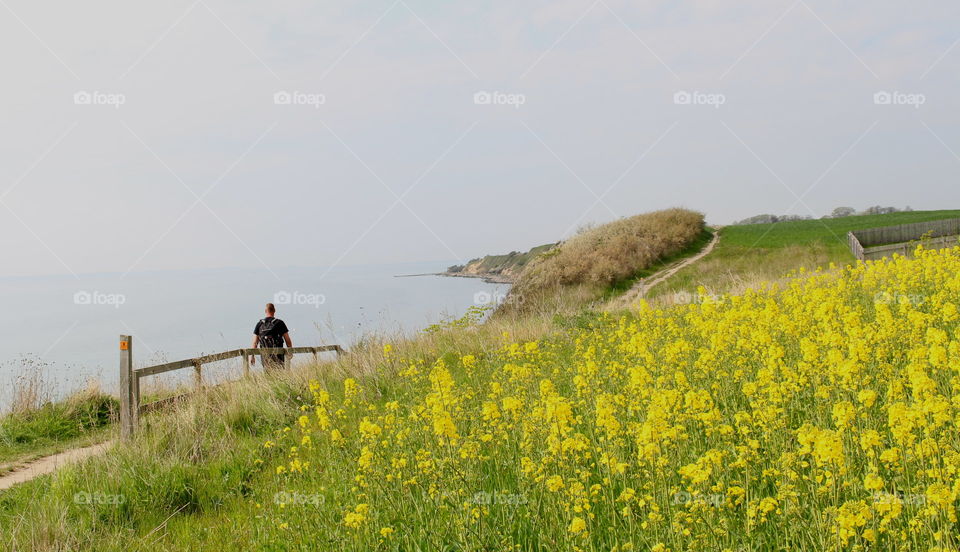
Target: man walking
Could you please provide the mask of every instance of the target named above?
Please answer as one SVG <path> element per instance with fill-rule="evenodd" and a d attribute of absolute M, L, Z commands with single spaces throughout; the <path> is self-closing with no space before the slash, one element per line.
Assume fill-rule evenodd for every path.
<path fill-rule="evenodd" d="M 275 317 L 276 310 L 273 303 L 267 303 L 265 309 L 266 317 L 260 320 L 255 326 L 252 344 L 252 348 L 281 348 L 285 345 L 289 348 L 293 346 L 287 327 L 283 321 Z M 264 370 L 284 367 L 285 354 L 262 354 Z M 250 361 L 251 365 L 255 364 L 255 356 L 251 356 Z"/>

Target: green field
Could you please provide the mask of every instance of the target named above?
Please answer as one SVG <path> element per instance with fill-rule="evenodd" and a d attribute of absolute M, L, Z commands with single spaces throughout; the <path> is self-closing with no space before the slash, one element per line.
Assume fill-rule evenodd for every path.
<path fill-rule="evenodd" d="M 885 226 L 914 223 L 953 218 L 960 218 L 960 210 L 940 210 L 938 211 L 922 211 L 904 212 L 882 215 L 864 215 L 839 218 L 765 224 L 730 226 L 724 228 L 723 233 L 724 247 L 771 248 L 822 242 L 834 249 L 847 251 L 846 238 L 847 232 L 855 230 Z"/>
<path fill-rule="evenodd" d="M 29 460 L 36 457 L 56 453 L 68 448 L 80 447 L 107 439 L 118 408 L 118 399 L 98 393 L 80 393 L 60 402 L 48 403 L 35 410 L 13 413 L 0 418 L 0 474 L 17 463 Z"/>
<path fill-rule="evenodd" d="M 375 336 L 340 360 L 209 389 L 179 409 L 147 415 L 138 438 L 103 455 L 0 492 L 0 550 L 364 550 L 504 550 L 523 542 L 523 550 L 611 549 L 621 535 L 637 535 L 639 551 L 666 540 L 678 551 L 684 541 L 667 522 L 654 532 L 617 528 L 617 523 L 632 523 L 622 511 L 620 482 L 614 495 L 581 492 L 619 478 L 592 472 L 609 443 L 601 441 L 576 471 L 558 458 L 546 466 L 552 469 L 524 483 L 522 498 L 532 505 L 521 518 L 494 501 L 486 526 L 471 523 L 477 490 L 508 497 L 522 483 L 520 446 L 532 447 L 548 441 L 546 433 L 532 438 L 479 425 L 489 413 L 481 404 L 490 392 L 524 374 L 529 417 L 551 410 L 538 402 L 546 378 L 554 379 L 562 393 L 600 389 L 602 378 L 593 386 L 571 379 L 577 368 L 589 375 L 595 367 L 641 366 L 637 351 L 603 350 L 624 343 L 647 343 L 646 334 L 627 339 L 612 317 L 583 309 L 570 316 L 505 317 L 479 324 L 468 316 L 388 347 Z M 735 291 L 780 277 L 797 268 L 852 262 L 844 237 L 849 230 L 959 217 L 960 211 L 930 211 L 721 228 L 717 249 L 654 290 L 661 295 L 706 285 L 710 292 Z M 54 405 L 0 420 L 0 460 L 108 436 L 115 400 L 93 397 L 87 402 Z M 406 487 L 413 473 L 394 476 L 391 456 L 381 452 L 382 473 L 363 474 L 364 447 L 383 448 L 382 438 L 361 436 L 368 417 L 385 429 L 402 422 L 407 427 L 393 438 L 404 443 L 403 466 L 422 466 L 437 478 Z M 447 377 L 435 366 L 447 366 L 463 397 L 455 412 L 466 449 L 450 448 L 437 438 L 434 407 L 454 407 L 434 397 Z M 647 485 L 658 485 L 655 499 L 665 511 L 676 507 L 680 468 L 698 460 L 688 447 L 657 477 L 638 477 L 632 484 L 639 493 Z M 319 425 L 317 388 L 307 386 L 313 378 L 339 402 L 328 414 L 353 444 L 329 444 L 326 429 L 304 442 L 303 415 Z M 541 487 L 552 473 L 564 471 L 565 488 L 576 489 L 599 517 L 596 523 Z M 705 231 L 686 247 L 640 273 L 639 277 L 698 252 L 711 238 Z M 590 409 L 609 397 L 586 395 L 573 405 L 590 425 L 597 417 Z M 350 526 L 350 514 L 368 501 L 374 508 L 362 534 Z M 364 391 L 363 402 L 346 401 L 345 377 L 355 377 Z M 739 550 L 740 531 L 734 525 L 724 542 Z M 805 531 L 816 537 L 824 532 L 807 515 Z M 766 532 L 767 544 L 782 543 L 779 527 Z M 311 461 L 303 472 L 291 472 L 292 461 Z M 793 447 L 795 438 L 776 440 L 777 446 Z M 630 444 L 617 458 L 634 458 Z M 676 359 L 650 364 L 665 370 Z M 795 413 L 805 416 L 810 403 L 802 403 Z M 543 421 L 530 425 L 530 431 L 550 426 Z M 591 529 L 580 529 L 576 519 L 586 519 Z M 597 428 L 587 427 L 583 434 L 593 439 Z M 822 418 L 828 421 L 833 412 L 821 407 Z M 689 529 L 705 527 L 690 517 Z M 777 466 L 780 458 L 769 457 L 768 467 Z M 490 451 L 477 457 L 482 442 Z M 674 378 L 649 378 L 669 384 Z M 612 395 L 627 385 L 610 387 Z M 764 309 L 742 315 L 760 316 Z M 759 482 L 752 492 L 765 491 Z M 724 387 L 726 379 L 710 382 Z"/>
<path fill-rule="evenodd" d="M 802 266 L 811 269 L 826 267 L 831 263 L 839 265 L 853 262 L 854 258 L 848 247 L 846 233 L 853 230 L 954 218 L 960 218 L 960 210 L 903 212 L 883 215 L 867 215 L 838 218 L 722 227 L 720 231 L 720 242 L 709 256 L 694 265 L 680 271 L 666 282 L 652 291 L 651 297 L 660 297 L 680 291 L 693 291 L 699 286 L 704 286 L 711 293 L 737 292 L 765 281 L 780 279 L 788 272 Z"/>

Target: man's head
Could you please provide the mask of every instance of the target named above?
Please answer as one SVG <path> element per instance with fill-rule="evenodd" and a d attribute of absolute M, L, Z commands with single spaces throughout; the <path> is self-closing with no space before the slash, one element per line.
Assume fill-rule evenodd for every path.
<path fill-rule="evenodd" d="M 265 314 L 270 317 L 274 316 L 276 311 L 275 307 L 273 303 L 267 303 L 265 309 Z"/>

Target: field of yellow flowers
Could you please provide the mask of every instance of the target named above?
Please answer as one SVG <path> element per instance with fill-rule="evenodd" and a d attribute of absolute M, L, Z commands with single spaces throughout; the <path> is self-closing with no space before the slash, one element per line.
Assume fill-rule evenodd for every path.
<path fill-rule="evenodd" d="M 705 297 L 689 305 L 660 310 L 641 305 L 639 311 L 621 316 L 599 315 L 548 341 L 515 343 L 506 334 L 500 352 L 481 357 L 452 355 L 430 364 L 404 361 L 388 345 L 383 354 L 397 372 L 325 387 L 316 382 L 297 422 L 263 446 L 282 450 L 281 461 L 268 460 L 279 492 L 255 505 L 263 532 L 285 542 L 310 542 L 323 549 L 380 550 L 957 550 L 957 499 L 960 494 L 960 311 L 960 247 L 851 267 L 796 274 L 787 284 L 729 297 Z"/>

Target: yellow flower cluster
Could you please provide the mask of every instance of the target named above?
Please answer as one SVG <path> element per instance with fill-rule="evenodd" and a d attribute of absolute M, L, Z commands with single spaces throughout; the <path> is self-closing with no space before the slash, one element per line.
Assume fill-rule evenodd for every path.
<path fill-rule="evenodd" d="M 304 492 L 324 488 L 338 515 L 320 515 L 316 510 L 284 508 L 282 522 L 326 533 L 326 538 L 363 550 L 389 545 L 398 549 L 649 550 L 958 549 L 957 509 L 960 484 L 960 247 L 849 267 L 798 273 L 788 283 L 677 308 L 654 309 L 644 304 L 637 313 L 620 317 L 597 315 L 540 342 L 504 343 L 499 349 L 429 360 L 401 360 L 392 348 L 383 349 L 397 373 L 310 387 L 314 399 L 296 425 L 264 446 L 286 446 L 293 452 L 277 472 L 279 486 Z"/>

